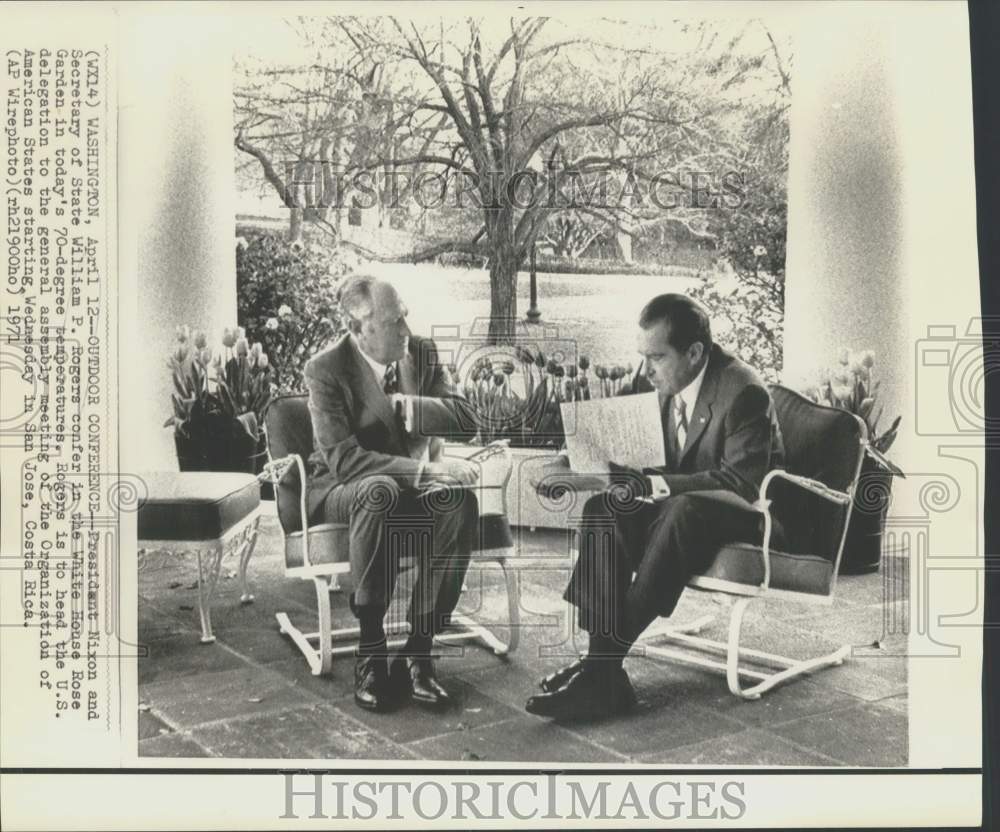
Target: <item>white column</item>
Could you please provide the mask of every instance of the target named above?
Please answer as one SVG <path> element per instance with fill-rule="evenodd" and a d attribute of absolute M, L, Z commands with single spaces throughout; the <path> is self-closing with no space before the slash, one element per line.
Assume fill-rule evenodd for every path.
<path fill-rule="evenodd" d="M 121 393 L 129 425 L 125 457 L 132 470 L 177 470 L 171 429 L 161 427 L 170 413 L 171 378 L 165 362 L 180 324 L 205 330 L 217 351 L 223 327 L 236 325 L 236 299 L 234 233 L 234 155 L 232 137 L 231 24 L 205 15 L 178 15 L 143 7 L 133 15 L 123 9 L 119 165 L 121 176 L 121 269 L 131 269 L 137 280 L 136 315 L 127 344 L 133 349 L 136 388 Z"/>
<path fill-rule="evenodd" d="M 909 475 L 894 483 L 890 520 L 894 538 L 908 557 L 910 581 L 909 617 L 910 765 L 976 766 L 980 761 L 979 679 L 981 594 L 976 591 L 976 556 L 982 553 L 982 366 L 976 343 L 979 302 L 974 193 L 971 92 L 966 8 L 951 4 L 873 4 L 815 4 L 796 38 L 791 138 L 784 379 L 793 386 L 813 370 L 834 364 L 839 348 L 874 348 L 887 416 L 902 415 L 901 434 L 889 454 Z M 942 571 L 957 556 L 970 556 L 963 570 Z M 897 603 L 885 611 L 897 623 L 902 613 Z M 951 645 L 961 652 L 954 658 L 943 657 Z"/>

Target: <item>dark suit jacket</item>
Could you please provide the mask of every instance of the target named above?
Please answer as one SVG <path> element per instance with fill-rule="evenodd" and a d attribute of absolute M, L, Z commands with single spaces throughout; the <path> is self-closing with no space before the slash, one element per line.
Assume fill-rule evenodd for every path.
<path fill-rule="evenodd" d="M 708 364 L 696 404 L 688 419 L 689 429 L 678 465 L 644 469 L 646 473 L 655 473 L 663 476 L 673 494 L 698 491 L 726 491 L 752 504 L 757 499 L 760 483 L 768 470 L 783 466 L 784 452 L 775 410 L 766 386 L 752 368 L 717 345 L 713 345 L 709 355 Z M 647 392 L 653 389 L 645 375 L 639 372 L 633 381 L 632 392 Z M 663 424 L 666 433 L 666 415 L 671 404 L 669 396 L 663 403 Z"/>
<path fill-rule="evenodd" d="M 398 362 L 399 392 L 416 396 L 414 415 L 415 438 L 407 436 L 378 380 L 351 338 L 345 335 L 333 346 L 313 357 L 306 365 L 305 373 L 315 445 L 310 461 L 309 493 L 310 511 L 337 485 L 373 475 L 389 475 L 405 487 L 414 487 L 421 466 L 417 456 L 433 435 L 466 440 L 474 435 L 476 422 L 472 408 L 453 388 L 437 358 L 436 348 L 430 339 L 410 337 L 408 354 Z"/>

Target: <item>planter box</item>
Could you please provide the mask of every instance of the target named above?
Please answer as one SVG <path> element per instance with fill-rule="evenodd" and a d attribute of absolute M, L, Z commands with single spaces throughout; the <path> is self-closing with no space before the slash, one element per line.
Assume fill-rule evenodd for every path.
<path fill-rule="evenodd" d="M 569 493 L 557 500 L 542 497 L 537 494 L 531 483 L 542 478 L 541 468 L 556 456 L 557 452 L 550 449 L 508 448 L 512 465 L 504 496 L 509 525 L 533 528 L 565 529 L 569 527 L 569 520 L 574 512 L 578 513 L 586 496 Z M 478 446 L 445 442 L 442 451 L 445 456 L 467 457 L 482 449 Z M 480 495 L 481 509 L 499 511 L 499 495 L 490 493 L 491 489 L 487 486 Z"/>
<path fill-rule="evenodd" d="M 512 526 L 527 527 L 531 529 L 542 528 L 567 529 L 570 525 L 570 518 L 578 514 L 587 495 L 579 495 L 569 492 L 558 500 L 541 497 L 530 483 L 542 479 L 541 468 L 557 456 L 557 452 L 549 449 L 511 448 L 510 452 L 513 462 L 511 476 L 507 486 L 506 497 L 509 521 Z"/>

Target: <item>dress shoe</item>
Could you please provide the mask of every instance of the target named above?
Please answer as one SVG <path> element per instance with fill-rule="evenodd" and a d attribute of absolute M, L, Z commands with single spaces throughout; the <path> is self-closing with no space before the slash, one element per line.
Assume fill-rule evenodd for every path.
<path fill-rule="evenodd" d="M 451 703 L 451 697 L 437 679 L 431 657 L 404 657 L 400 656 L 393 660 L 390 672 L 393 689 L 407 695 L 420 704 L 436 708 L 447 706 Z"/>
<path fill-rule="evenodd" d="M 540 681 L 539 686 L 544 693 L 553 693 L 565 685 L 569 680 L 583 669 L 584 658 L 582 657 L 546 676 Z"/>
<path fill-rule="evenodd" d="M 364 709 L 372 711 L 380 711 L 385 709 L 389 701 L 389 689 L 386 656 L 377 654 L 357 655 L 356 659 L 354 681 L 354 699 L 357 705 Z"/>
<path fill-rule="evenodd" d="M 635 694 L 624 668 L 618 667 L 613 670 L 588 665 L 554 692 L 535 695 L 527 700 L 525 708 L 531 714 L 562 720 L 579 720 L 625 713 L 632 709 L 636 702 Z"/>

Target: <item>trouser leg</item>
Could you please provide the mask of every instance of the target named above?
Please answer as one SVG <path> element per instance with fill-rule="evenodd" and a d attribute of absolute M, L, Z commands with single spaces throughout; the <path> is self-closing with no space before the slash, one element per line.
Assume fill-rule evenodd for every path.
<path fill-rule="evenodd" d="M 586 501 L 578 531 L 578 556 L 564 598 L 578 608 L 579 624 L 610 653 L 613 647 L 626 645 L 627 634 L 624 624 L 626 608 L 626 594 L 632 579 L 633 563 L 632 551 L 637 531 L 649 522 L 650 506 L 640 503 L 617 505 L 605 494 L 597 494 Z"/>
<path fill-rule="evenodd" d="M 412 636 L 407 646 L 408 651 L 419 653 L 429 652 L 433 636 L 446 625 L 459 600 L 472 549 L 478 532 L 478 504 L 474 493 L 466 489 L 453 489 L 419 499 L 425 513 L 432 523 L 431 537 L 418 554 L 418 572 L 410 602 L 409 616 Z"/>

